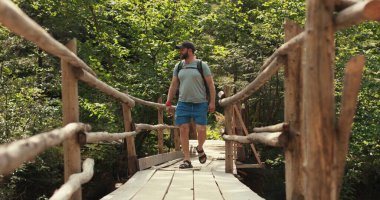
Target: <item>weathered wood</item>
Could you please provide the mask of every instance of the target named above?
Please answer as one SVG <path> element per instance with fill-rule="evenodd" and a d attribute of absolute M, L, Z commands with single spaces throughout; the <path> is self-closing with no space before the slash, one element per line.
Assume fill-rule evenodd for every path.
<path fill-rule="evenodd" d="M 277 124 L 264 127 L 257 127 L 253 129 L 253 132 L 259 133 L 260 132 L 281 132 L 288 129 L 288 124 L 286 123 L 281 123 Z"/>
<path fill-rule="evenodd" d="M 209 181 L 214 179 L 212 172 L 204 172 L 194 171 L 194 199 L 207 199 L 218 200 L 222 200 L 224 199 L 221 194 L 219 190 L 218 186 L 215 181 Z"/>
<path fill-rule="evenodd" d="M 119 91 L 105 83 L 98 79 L 94 76 L 89 73 L 88 72 L 78 68 L 73 68 L 74 73 L 76 77 L 77 78 L 82 81 L 86 83 L 90 86 L 95 88 L 113 97 L 126 104 L 130 107 L 134 107 L 135 103 L 130 97 L 130 96 Z"/>
<path fill-rule="evenodd" d="M 301 62 L 302 54 L 300 45 L 288 52 L 286 65 L 284 66 L 285 71 L 284 88 L 285 86 L 284 101 L 284 120 L 290 124 L 287 124 L 288 133 L 288 142 L 284 148 L 285 160 L 286 163 L 285 168 L 286 192 L 286 199 L 299 200 L 304 199 L 304 185 L 302 165 L 303 159 L 303 150 L 302 135 L 300 133 L 301 120 L 302 94 L 302 73 Z M 300 26 L 290 20 L 286 20 L 284 25 L 285 31 L 285 40 L 287 41 L 298 34 L 303 31 Z"/>
<path fill-rule="evenodd" d="M 86 136 L 86 142 L 89 143 L 96 143 L 104 141 L 110 142 L 124 139 L 127 137 L 132 137 L 138 134 L 138 132 L 134 131 L 130 131 L 132 132 L 113 133 L 103 132 L 90 132 L 85 134 Z"/>
<path fill-rule="evenodd" d="M 193 194 L 194 190 L 193 181 L 194 183 L 193 176 L 193 171 L 175 171 L 173 179 L 167 194 L 165 197 L 165 200 L 179 200 L 177 199 L 186 200 L 192 200 L 194 199 Z"/>
<path fill-rule="evenodd" d="M 111 193 L 103 197 L 101 200 L 128 200 L 132 198 L 135 194 L 143 188 L 143 187 L 149 180 L 154 174 L 157 170 L 144 170 L 138 172 L 131 177 L 128 181 L 120 187 Z"/>
<path fill-rule="evenodd" d="M 328 200 L 337 199 L 337 192 L 334 186 L 333 173 L 334 146 L 336 138 L 334 90 L 334 63 L 334 32 L 333 21 L 334 1 L 330 1 L 308 0 L 306 10 L 308 10 L 305 28 L 306 35 L 304 43 L 304 51 L 302 63 L 303 75 L 303 90 L 302 94 L 303 100 L 303 121 L 301 125 L 301 131 L 304 136 L 305 151 L 303 164 L 305 175 L 305 199 L 321 199 Z"/>
<path fill-rule="evenodd" d="M 159 109 L 166 109 L 166 105 L 164 104 L 152 102 L 144 100 L 141 99 L 136 97 L 132 96 L 129 95 L 130 98 L 135 101 L 135 103 L 151 107 Z M 177 106 L 172 106 L 173 109 L 177 108 L 175 107 Z"/>
<path fill-rule="evenodd" d="M 348 7 L 337 14 L 334 19 L 335 19 L 335 29 L 340 29 L 354 25 L 358 24 L 364 21 L 373 20 L 379 21 L 380 19 L 380 1 L 378 0 L 367 0 L 365 1 L 361 1 L 349 7 Z"/>
<path fill-rule="evenodd" d="M 158 140 L 158 152 L 159 154 L 163 153 L 164 148 L 163 137 L 163 129 L 158 129 L 158 136 L 157 134 Z M 158 124 L 163 124 L 163 108 L 159 108 L 158 111 Z M 160 104 L 162 103 L 162 99 L 161 96 L 158 100 L 158 103 Z"/>
<path fill-rule="evenodd" d="M 164 124 L 159 124 L 155 125 L 145 124 L 139 123 L 141 124 L 135 124 L 136 128 L 136 131 L 139 132 L 143 130 L 151 130 L 168 129 L 178 129 L 178 127 L 177 126 L 173 126 Z"/>
<path fill-rule="evenodd" d="M 143 170 L 153 166 L 156 165 L 169 161 L 182 157 L 183 157 L 183 155 L 181 151 L 173 151 L 175 152 L 171 152 L 155 155 L 146 157 L 138 159 L 139 169 L 139 170 Z"/>
<path fill-rule="evenodd" d="M 148 200 L 146 199 L 153 200 L 162 200 L 167 192 L 174 174 L 174 171 L 156 171 L 156 172 L 153 177 L 149 180 L 149 182 L 145 184 L 143 188 L 133 197 L 133 200 Z"/>
<path fill-rule="evenodd" d="M 265 166 L 262 164 L 249 164 L 239 163 L 235 163 L 237 169 L 242 169 L 257 168 L 262 168 Z"/>
<path fill-rule="evenodd" d="M 239 102 L 237 101 L 242 101 L 247 98 L 260 88 L 263 85 L 277 72 L 284 62 L 285 58 L 281 57 L 277 57 L 272 60 L 274 61 L 270 63 L 268 67 L 263 70 L 252 82 L 240 91 L 234 95 L 223 99 L 219 100 L 219 104 L 224 107 L 225 106 L 233 104 Z"/>
<path fill-rule="evenodd" d="M 63 125 L 74 122 L 79 122 L 79 114 L 78 91 L 78 82 L 73 73 L 71 65 L 67 62 L 65 60 L 61 60 L 62 86 L 62 93 L 63 115 Z M 80 146 L 78 138 L 75 134 L 65 140 L 63 143 L 64 153 L 64 177 L 65 183 L 71 175 L 77 173 L 81 172 L 81 163 Z M 76 40 L 74 39 L 67 44 L 68 48 L 76 55 Z M 78 191 L 73 195 L 72 199 L 81 199 L 81 191 L 79 188 Z"/>
<path fill-rule="evenodd" d="M 225 172 L 228 173 L 233 173 L 233 142 L 231 141 L 225 140 Z M 224 108 L 225 124 L 225 132 L 229 135 L 235 135 L 234 131 L 233 122 L 233 105 L 228 105 Z M 230 96 L 231 92 L 231 87 L 229 86 L 225 86 L 224 89 L 225 96 L 228 98 Z"/>
<path fill-rule="evenodd" d="M 356 110 L 358 94 L 360 89 L 360 84 L 362 76 L 363 69 L 365 64 L 365 59 L 363 55 L 360 55 L 353 58 L 347 63 L 345 71 L 343 93 L 342 97 L 341 110 L 339 115 L 338 124 L 338 135 L 335 146 L 336 148 L 335 152 L 336 156 L 335 164 L 337 171 L 334 175 L 338 176 L 334 179 L 337 180 L 337 190 L 340 191 L 342 183 L 346 161 L 346 157 L 348 152 L 350 134 L 353 121 Z"/>
<path fill-rule="evenodd" d="M 280 132 L 262 132 L 260 133 L 250 133 L 250 134 L 246 136 L 230 135 L 224 135 L 222 136 L 224 140 L 229 141 L 233 141 L 246 144 L 257 142 L 270 146 L 277 147 L 284 147 L 287 141 L 287 137 L 284 133 Z"/>
<path fill-rule="evenodd" d="M 66 139 L 76 135 L 80 132 L 90 131 L 90 126 L 80 123 L 70 123 L 64 127 L 47 132 L 38 134 L 26 139 L 19 140 L 9 144 L 4 144 L 0 146 L 0 174 L 4 175 L 8 174 L 18 167 L 24 162 L 33 160 L 37 156 L 44 151 L 49 148 L 60 144 Z"/>
<path fill-rule="evenodd" d="M 129 136 L 125 135 L 125 141 L 127 153 L 128 165 L 128 176 L 132 176 L 134 174 L 139 170 L 138 167 L 138 163 L 136 151 L 135 142 L 135 137 L 131 135 Z M 132 118 L 131 109 L 127 104 L 123 103 L 122 105 L 123 115 L 124 131 L 128 132 L 132 131 Z M 125 91 L 125 94 L 128 95 L 128 91 Z"/>
<path fill-rule="evenodd" d="M 213 174 L 215 178 L 215 180 L 225 200 L 241 200 L 245 199 L 254 200 L 263 200 L 263 198 L 262 198 L 255 193 L 249 188 L 245 185 L 240 182 L 237 178 L 235 178 L 233 174 L 229 174 L 220 172 L 213 171 Z"/>
<path fill-rule="evenodd" d="M 51 200 L 65 200 L 70 199 L 74 192 L 81 188 L 81 185 L 88 182 L 92 177 L 94 173 L 94 160 L 90 158 L 87 158 L 83 163 L 83 172 L 75 174 L 73 174 L 69 177 L 68 181 L 57 190 L 50 199 Z"/>
<path fill-rule="evenodd" d="M 244 123 L 243 119 L 240 114 L 238 115 L 237 116 L 237 120 L 239 124 L 240 122 L 240 124 L 243 129 L 244 134 L 247 136 L 249 135 L 248 129 L 246 127 Z M 261 161 L 260 157 L 253 143 L 250 144 L 252 151 L 253 152 L 257 162 L 258 162 L 260 165 Z M 238 110 L 237 106 L 234 106 L 235 113 L 239 111 Z"/>
<path fill-rule="evenodd" d="M 302 32 L 297 35 L 282 45 L 277 49 L 275 51 L 264 63 L 260 69 L 260 71 L 262 71 L 268 67 L 274 60 L 276 58 L 282 55 L 286 55 L 289 50 L 292 49 L 296 48 L 304 42 L 305 37 L 306 33 Z M 351 17 L 339 17 L 340 19 L 338 20 L 334 20 L 336 21 L 334 30 L 335 29 L 337 31 L 348 27 L 352 25 L 354 25 L 345 21 L 346 20 L 350 20 L 353 18 Z M 373 16 L 370 18 L 377 18 L 378 21 L 378 14 L 372 14 L 376 11 L 378 0 L 372 0 L 366 3 L 369 4 L 374 4 L 365 12 L 370 13 L 372 13 L 368 16 Z M 354 6 L 355 2 L 348 0 L 344 0 L 346 1 L 341 1 L 345 7 L 343 8 L 347 8 L 350 6 Z M 361 20 L 354 21 L 355 24 L 357 24 L 370 19 L 360 18 Z M 336 16 L 342 15 L 338 13 Z M 366 17 L 369 14 L 365 14 Z"/>
<path fill-rule="evenodd" d="M 360 1 L 358 0 L 336 0 L 335 3 L 335 11 L 339 11 L 338 12 L 357 3 L 358 2 Z"/>
<path fill-rule="evenodd" d="M 62 44 L 56 40 L 51 36 L 40 26 L 34 21 L 30 18 L 19 8 L 15 4 L 8 0 L 2 0 L 0 3 L 0 22 L 10 30 L 15 33 L 21 36 L 34 43 L 42 49 L 68 62 L 73 66 L 82 68 L 91 73 L 91 74 L 95 74 L 92 69 L 79 58 L 72 52 Z"/>

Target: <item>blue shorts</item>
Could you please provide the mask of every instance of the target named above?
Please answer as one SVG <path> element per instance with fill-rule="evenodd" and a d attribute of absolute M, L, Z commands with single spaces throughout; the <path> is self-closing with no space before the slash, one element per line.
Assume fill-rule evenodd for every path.
<path fill-rule="evenodd" d="M 176 109 L 175 116 L 175 121 L 176 125 L 187 124 L 185 123 L 190 123 L 192 117 L 197 125 L 207 125 L 208 102 L 200 103 L 198 103 L 178 102 Z"/>

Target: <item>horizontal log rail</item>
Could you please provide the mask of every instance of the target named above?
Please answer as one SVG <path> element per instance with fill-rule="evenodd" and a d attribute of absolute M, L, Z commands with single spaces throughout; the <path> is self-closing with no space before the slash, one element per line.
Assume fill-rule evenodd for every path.
<path fill-rule="evenodd" d="M 90 158 L 87 158 L 83 163 L 83 172 L 75 174 L 73 174 L 69 177 L 68 181 L 57 190 L 50 199 L 51 200 L 65 200 L 70 199 L 74 192 L 78 190 L 81 186 L 82 184 L 86 183 L 93 177 L 94 171 L 94 160 Z"/>
<path fill-rule="evenodd" d="M 257 127 L 253 129 L 253 132 L 257 133 L 262 132 L 279 132 L 288 131 L 289 129 L 289 125 L 286 123 L 278 123 L 280 124 L 270 125 L 272 126 L 261 127 Z"/>
<path fill-rule="evenodd" d="M 271 78 L 279 69 L 283 64 L 285 62 L 285 58 L 283 57 L 276 57 L 270 65 L 266 68 L 256 77 L 254 81 L 253 81 L 246 87 L 234 95 L 223 99 L 219 100 L 219 104 L 224 107 L 225 106 L 233 104 L 239 101 L 242 101 L 247 98 L 255 92 Z"/>
<path fill-rule="evenodd" d="M 233 135 L 229 135 L 225 134 L 222 136 L 224 140 L 229 141 L 233 141 L 245 144 L 248 144 L 256 142 L 275 147 L 283 147 L 286 145 L 287 139 L 286 132 L 263 132 L 259 133 L 251 133 L 246 136 Z"/>
<path fill-rule="evenodd" d="M 380 19 L 380 1 L 378 0 L 368 0 L 364 1 L 361 1 L 346 8 L 337 14 L 334 19 L 335 25 L 335 29 L 338 30 L 358 24 L 364 21 L 379 21 Z"/>
<path fill-rule="evenodd" d="M 141 98 L 134 97 L 129 95 L 129 97 L 137 103 L 143 105 L 150 107 L 153 107 L 159 109 L 166 109 L 166 105 L 165 104 L 155 103 L 157 102 L 152 102 L 140 99 Z"/>
<path fill-rule="evenodd" d="M 139 132 L 143 130 L 152 130 L 169 129 L 176 129 L 180 128 L 178 126 L 174 126 L 163 124 L 154 125 L 144 124 L 136 124 L 136 131 Z"/>
<path fill-rule="evenodd" d="M 124 139 L 127 137 L 134 136 L 138 134 L 140 132 L 133 131 L 131 132 L 114 133 L 102 132 L 93 132 L 85 133 L 86 140 L 85 138 L 86 143 L 95 143 L 99 142 L 104 141 L 110 142 Z"/>
<path fill-rule="evenodd" d="M 284 61 L 281 57 L 287 53 L 289 49 L 293 49 L 302 44 L 305 38 L 306 33 L 302 32 L 285 43 L 278 48 L 264 63 L 260 70 L 262 72 L 256 77 L 257 78 L 242 90 L 234 95 L 220 100 L 219 103 L 222 106 L 230 105 L 239 101 L 242 101 L 251 95 L 261 87 L 266 81 L 270 79 L 272 75 L 276 73 L 280 66 Z M 334 26 L 336 31 L 358 24 L 365 21 L 372 20 L 380 20 L 380 0 L 368 0 L 366 1 L 361 1 L 354 4 L 350 3 L 350 1 L 345 1 L 343 5 L 349 6 L 347 7 L 335 16 L 335 22 Z M 265 69 L 269 68 L 269 70 Z"/>
<path fill-rule="evenodd" d="M 39 134 L 25 139 L 19 140 L 9 144 L 4 144 L 0 146 L 0 174 L 4 175 L 9 173 L 20 166 L 24 162 L 32 160 L 37 156 L 44 151 L 49 148 L 60 144 L 67 138 L 73 135 L 90 130 L 90 126 L 82 123 L 71 123 L 62 128 L 55 129 L 49 132 Z"/>
<path fill-rule="evenodd" d="M 78 57 L 66 47 L 51 36 L 39 25 L 29 17 L 17 6 L 12 2 L 8 0 L 0 0 L 0 22 L 10 30 L 15 33 L 34 43 L 42 49 L 68 62 L 72 65 L 76 67 L 84 69 L 93 75 L 96 73 L 82 60 Z"/>
<path fill-rule="evenodd" d="M 101 81 L 86 71 L 81 69 L 75 68 L 73 68 L 74 73 L 76 77 L 77 78 L 82 81 L 86 83 L 90 86 L 95 88 L 115 98 L 126 104 L 130 107 L 134 107 L 135 103 L 130 97 L 130 96 L 117 90 L 114 88 Z"/>

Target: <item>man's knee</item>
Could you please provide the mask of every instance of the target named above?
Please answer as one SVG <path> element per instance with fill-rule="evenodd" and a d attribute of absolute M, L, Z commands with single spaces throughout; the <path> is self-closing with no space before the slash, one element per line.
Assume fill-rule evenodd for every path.
<path fill-rule="evenodd" d="M 197 125 L 197 132 L 200 133 L 205 133 L 206 131 L 206 126 L 204 125 Z"/>

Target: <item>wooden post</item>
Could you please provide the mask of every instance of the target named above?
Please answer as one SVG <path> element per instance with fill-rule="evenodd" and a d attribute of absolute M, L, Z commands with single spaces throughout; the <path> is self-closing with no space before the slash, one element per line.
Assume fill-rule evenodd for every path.
<path fill-rule="evenodd" d="M 304 184 L 305 190 L 305 199 L 316 199 L 333 200 L 337 199 L 337 189 L 333 179 L 334 175 L 334 145 L 336 142 L 336 136 L 334 90 L 333 80 L 334 76 L 334 39 L 333 14 L 335 1 L 307 0 L 306 5 L 307 15 L 305 26 L 305 31 L 306 35 L 304 43 L 304 51 L 302 63 L 303 77 L 303 90 L 302 94 L 303 100 L 303 105 L 302 110 L 303 114 L 301 126 L 301 131 L 304 137 L 304 163 L 303 161 L 305 176 Z"/>
<path fill-rule="evenodd" d="M 79 122 L 79 114 L 78 91 L 78 82 L 73 73 L 71 65 L 65 60 L 61 60 L 62 86 L 62 93 L 63 115 L 63 125 L 66 125 L 72 122 Z M 75 134 L 63 142 L 64 154 L 64 181 L 67 182 L 70 176 L 70 175 L 81 172 L 81 162 L 80 145 L 78 139 L 78 135 Z M 66 46 L 69 49 L 76 54 L 76 39 L 72 39 Z M 80 200 L 82 196 L 81 191 L 81 186 L 72 196 L 71 199 Z"/>
<path fill-rule="evenodd" d="M 288 144 L 286 145 L 284 150 L 285 154 L 285 161 L 286 199 L 293 200 L 304 199 L 304 190 L 302 169 L 303 155 L 303 148 L 301 130 L 301 124 L 302 90 L 302 84 L 301 51 L 302 47 L 297 47 L 288 52 L 287 57 L 288 59 L 285 68 L 285 79 L 284 116 L 285 121 L 289 124 Z M 285 30 L 285 41 L 288 41 L 303 31 L 296 23 L 286 19 L 284 26 Z"/>
<path fill-rule="evenodd" d="M 127 150 L 128 168 L 128 176 L 132 176 L 134 174 L 138 171 L 138 163 L 135 146 L 135 137 L 133 136 L 130 136 L 126 137 Z M 129 132 L 132 131 L 132 120 L 131 109 L 127 104 L 123 103 L 122 105 L 123 113 L 124 126 L 125 132 Z M 126 92 L 125 92 L 126 94 L 128 93 Z"/>
<path fill-rule="evenodd" d="M 236 143 L 236 160 L 243 162 L 244 162 L 246 158 L 243 144 L 239 143 Z M 244 136 L 242 125 L 240 123 L 236 123 L 238 124 L 235 124 L 235 131 L 236 135 Z M 241 106 L 239 105 L 237 105 L 238 109 L 236 110 L 240 111 L 237 113 L 237 112 L 235 109 L 236 113 L 234 114 L 239 115 L 241 115 Z"/>
<path fill-rule="evenodd" d="M 158 129 L 158 148 L 159 154 L 162 154 L 163 152 L 163 129 Z M 158 108 L 158 124 L 163 124 L 163 110 L 162 108 Z M 158 100 L 158 103 L 162 104 L 162 99 L 161 96 Z"/>
<path fill-rule="evenodd" d="M 173 130 L 173 134 L 175 149 L 176 151 L 180 151 L 181 150 L 180 147 L 180 140 L 179 133 L 179 129 L 171 129 Z M 173 115 L 173 125 L 175 125 L 175 118 Z"/>
<path fill-rule="evenodd" d="M 235 142 L 231 141 L 225 141 L 225 172 L 228 173 L 233 173 L 233 143 Z M 233 120 L 233 105 L 228 105 L 224 107 L 225 123 L 225 132 L 229 135 L 234 135 Z M 229 97 L 231 94 L 231 87 L 226 85 L 224 89 L 225 97 Z"/>

